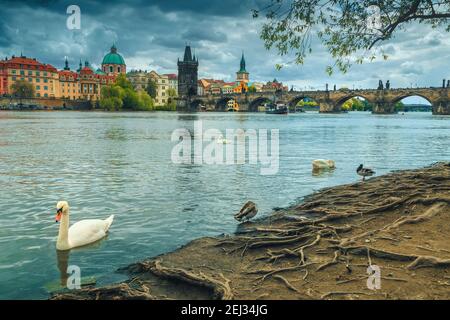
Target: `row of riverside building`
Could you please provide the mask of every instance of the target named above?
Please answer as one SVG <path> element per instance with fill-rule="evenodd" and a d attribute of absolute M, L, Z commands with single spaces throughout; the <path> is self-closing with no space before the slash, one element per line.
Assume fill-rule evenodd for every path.
<path fill-rule="evenodd" d="M 88 100 L 95 101 L 100 99 L 101 90 L 102 86 L 110 85 L 114 82 L 118 74 L 126 74 L 126 66 L 124 60 L 117 52 L 117 49 L 114 44 L 109 52 L 104 58 L 102 62 L 102 68 L 93 69 L 88 61 L 80 62 L 77 70 L 71 70 L 66 57 L 64 70 L 57 70 L 54 66 L 42 63 L 33 58 L 29 58 L 22 55 L 18 57 L 14 56 L 0 61 L 0 95 L 12 95 L 12 87 L 15 82 L 20 80 L 30 82 L 34 86 L 36 98 L 55 98 L 74 100 Z"/>
<path fill-rule="evenodd" d="M 226 82 L 222 80 L 203 78 L 197 80 L 198 74 L 198 58 L 192 55 L 190 46 L 186 46 L 183 60 L 178 60 L 179 90 L 180 96 L 186 95 L 197 95 L 201 96 L 208 95 L 221 95 L 219 94 L 245 93 L 250 91 L 259 92 L 267 92 L 288 91 L 288 87 L 279 82 L 275 79 L 266 83 L 250 81 L 250 74 L 246 69 L 246 63 L 244 54 L 243 52 L 240 62 L 240 67 L 236 74 L 236 80 L 233 82 Z"/>
<path fill-rule="evenodd" d="M 288 91 L 287 87 L 275 79 L 266 83 L 250 81 L 250 74 L 246 69 L 246 62 L 243 52 L 241 58 L 239 70 L 236 74 L 236 80 L 232 82 L 226 82 L 222 80 L 208 79 L 198 79 L 198 70 L 199 62 L 197 57 L 192 54 L 190 46 L 186 45 L 183 59 L 178 61 L 178 74 L 159 74 L 155 71 L 132 70 L 128 72 L 124 58 L 119 53 L 114 43 L 109 51 L 104 57 L 101 64 L 101 68 L 94 69 L 88 61 L 80 61 L 77 70 L 72 70 L 66 57 L 64 69 L 60 70 L 49 64 L 42 63 L 33 58 L 29 58 L 22 55 L 18 57 L 14 56 L 0 60 L 0 96 L 12 96 L 12 86 L 17 80 L 27 81 L 33 84 L 36 98 L 80 100 L 99 101 L 102 87 L 113 84 L 119 74 L 125 74 L 136 90 L 145 90 L 151 80 L 156 84 L 155 105 L 159 106 L 166 105 L 170 100 L 170 88 L 175 96 L 214 95 L 250 92 L 248 91 L 264 92 Z"/>
<path fill-rule="evenodd" d="M 131 71 L 127 73 L 126 64 L 122 56 L 118 52 L 114 43 L 109 52 L 104 57 L 102 61 L 101 68 L 94 69 L 87 60 L 83 63 L 80 61 L 78 69 L 72 71 L 66 57 L 64 69 L 60 70 L 51 65 L 39 62 L 37 59 L 24 56 L 24 55 L 8 57 L 0 61 L 0 96 L 8 96 L 12 95 L 12 87 L 15 82 L 20 80 L 30 82 L 34 86 L 36 98 L 41 98 L 96 101 L 101 98 L 101 87 L 113 84 L 119 74 L 125 74 L 137 91 L 141 89 L 145 90 L 150 79 L 156 83 L 157 87 L 155 101 L 155 105 L 164 105 L 168 103 L 168 92 L 169 88 L 173 88 L 177 93 L 177 75 L 173 74 L 160 75 L 154 71 L 149 72 L 137 71 Z"/>

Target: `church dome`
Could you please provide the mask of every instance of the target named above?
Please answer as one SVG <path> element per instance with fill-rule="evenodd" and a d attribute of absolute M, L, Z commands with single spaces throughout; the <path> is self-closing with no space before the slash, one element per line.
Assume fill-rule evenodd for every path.
<path fill-rule="evenodd" d="M 110 53 L 106 54 L 102 62 L 103 65 L 111 64 L 116 65 L 125 65 L 125 62 L 123 58 L 120 54 L 117 53 L 117 49 L 115 45 L 114 44 L 111 48 Z"/>

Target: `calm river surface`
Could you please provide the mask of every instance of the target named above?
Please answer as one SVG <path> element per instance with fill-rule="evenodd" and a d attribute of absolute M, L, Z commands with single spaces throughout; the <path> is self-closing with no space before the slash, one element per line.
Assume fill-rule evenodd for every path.
<path fill-rule="evenodd" d="M 433 116 L 428 113 L 411 113 L 404 115 L 375 116 L 369 113 L 354 113 L 335 115 L 311 113 L 282 116 L 261 114 L 211 113 L 188 114 L 162 113 L 0 112 L 0 299 L 46 299 L 48 284 L 57 283 L 60 277 L 59 265 L 69 258 L 69 264 L 80 266 L 83 277 L 95 277 L 99 285 L 125 279 L 114 270 L 139 260 L 173 250 L 195 238 L 235 232 L 237 224 L 232 215 L 250 198 L 258 204 L 261 216 L 268 215 L 273 207 L 287 207 L 319 188 L 353 182 L 359 179 L 354 170 L 361 163 L 375 168 L 379 175 L 398 169 L 416 168 L 450 158 L 450 117 Z M 202 120 L 204 129 L 216 128 L 225 133 L 225 129 L 280 129 L 280 158 L 278 175 L 260 176 L 260 165 L 180 165 L 171 163 L 171 150 L 176 143 L 171 141 L 171 132 L 178 128 L 193 129 L 195 120 Z M 56 201 L 66 199 L 71 207 L 71 223 L 88 218 L 103 218 L 115 213 L 115 219 L 108 238 L 93 246 L 71 251 L 69 257 L 58 256 L 55 249 L 58 226 L 54 221 Z M 318 158 L 335 159 L 338 168 L 332 173 L 318 176 L 311 175 L 311 161 Z"/>

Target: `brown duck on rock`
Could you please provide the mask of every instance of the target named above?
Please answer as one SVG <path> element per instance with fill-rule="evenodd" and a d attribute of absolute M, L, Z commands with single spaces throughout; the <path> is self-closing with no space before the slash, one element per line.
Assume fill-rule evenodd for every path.
<path fill-rule="evenodd" d="M 238 221 L 240 222 L 244 220 L 245 221 L 247 221 L 254 217 L 257 214 L 258 210 L 255 203 L 251 201 L 249 201 L 245 203 L 245 204 L 238 213 L 234 215 L 234 218 Z"/>

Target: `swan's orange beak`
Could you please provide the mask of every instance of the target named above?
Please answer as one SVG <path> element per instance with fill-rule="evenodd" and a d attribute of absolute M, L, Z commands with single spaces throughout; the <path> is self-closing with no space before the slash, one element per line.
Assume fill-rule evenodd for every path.
<path fill-rule="evenodd" d="M 61 218 L 62 214 L 62 209 L 59 209 L 57 212 L 56 216 L 55 217 L 55 222 L 59 222 Z"/>

